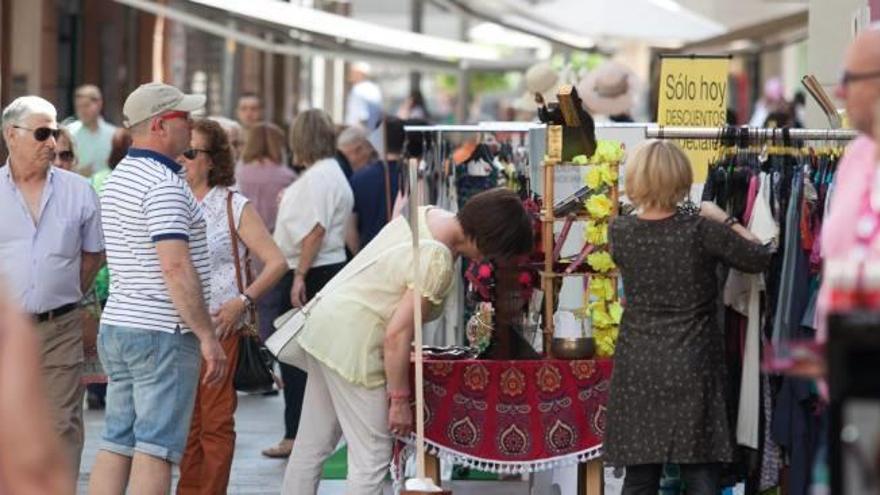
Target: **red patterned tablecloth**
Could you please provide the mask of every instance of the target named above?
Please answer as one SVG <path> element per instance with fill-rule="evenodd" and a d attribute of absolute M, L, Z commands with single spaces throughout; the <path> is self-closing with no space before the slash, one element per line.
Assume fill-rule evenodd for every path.
<path fill-rule="evenodd" d="M 601 454 L 605 415 L 612 364 L 611 360 L 585 360 L 577 361 L 553 360 L 505 361 L 463 360 L 459 361 L 427 361 L 424 368 L 426 441 L 429 451 L 443 459 L 486 471 L 508 473 L 537 471 L 588 460 Z"/>

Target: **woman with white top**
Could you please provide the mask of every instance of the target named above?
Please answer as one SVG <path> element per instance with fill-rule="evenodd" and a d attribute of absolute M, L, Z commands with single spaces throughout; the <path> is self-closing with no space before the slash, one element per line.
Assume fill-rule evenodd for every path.
<path fill-rule="evenodd" d="M 180 478 L 177 494 L 226 494 L 235 443 L 234 420 L 237 398 L 233 385 L 240 338 L 239 331 L 243 326 L 246 310 L 280 280 L 286 269 L 284 258 L 252 203 L 232 187 L 235 182 L 235 165 L 227 135 L 219 124 L 211 120 L 200 120 L 193 125 L 190 148 L 177 159 L 185 169 L 188 182 L 203 211 L 207 225 L 208 244 L 211 255 L 211 289 L 209 306 L 220 342 L 226 353 L 229 365 L 221 385 L 205 387 L 200 379 L 186 450 L 180 466 Z M 246 251 L 252 252 L 264 267 L 256 279 L 250 282 L 245 276 L 244 255 Z M 230 213 L 240 256 L 240 266 L 236 268 L 230 220 Z M 237 269 L 242 278 L 243 292 L 239 292 Z"/>
<path fill-rule="evenodd" d="M 336 150 L 335 127 L 329 115 L 321 110 L 314 109 L 299 113 L 290 130 L 290 142 L 296 162 L 306 167 L 306 171 L 283 194 L 277 217 L 274 238 L 284 254 L 290 271 L 282 280 L 282 285 L 288 287 L 290 307 L 283 308 L 282 314 L 292 307 L 303 307 L 346 263 L 345 240 L 346 227 L 354 204 L 353 193 L 339 164 L 335 158 Z M 299 424 L 306 383 L 306 372 L 282 363 L 281 368 L 284 384 L 285 412 L 285 437 L 276 447 L 265 450 L 263 454 L 270 457 L 286 457 L 290 455 Z"/>

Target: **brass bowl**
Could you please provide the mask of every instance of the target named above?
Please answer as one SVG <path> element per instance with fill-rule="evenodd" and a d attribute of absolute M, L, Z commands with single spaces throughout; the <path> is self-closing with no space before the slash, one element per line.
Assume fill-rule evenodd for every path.
<path fill-rule="evenodd" d="M 551 352 L 553 357 L 559 359 L 591 359 L 595 354 L 595 343 L 594 338 L 590 337 L 568 338 L 556 338 L 554 337 L 551 344 Z"/>

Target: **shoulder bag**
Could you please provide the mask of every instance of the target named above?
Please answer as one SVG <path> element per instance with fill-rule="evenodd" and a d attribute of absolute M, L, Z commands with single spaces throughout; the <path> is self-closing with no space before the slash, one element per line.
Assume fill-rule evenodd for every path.
<path fill-rule="evenodd" d="M 408 241 L 397 245 L 388 250 L 380 252 L 357 270 L 337 276 L 330 280 L 320 292 L 302 308 L 293 308 L 273 321 L 276 330 L 266 341 L 266 347 L 280 362 L 305 369 L 305 352 L 296 341 L 296 336 L 304 327 L 310 312 L 321 299 L 326 291 L 352 278 L 374 264 L 380 259 L 392 251 L 402 248 L 412 247 L 412 243 Z M 435 244 L 443 245 L 439 241 L 431 240 L 420 240 L 420 245 Z"/>
<path fill-rule="evenodd" d="M 275 382 L 271 369 L 272 359 L 259 338 L 257 314 L 253 305 L 249 305 L 247 312 L 247 321 L 238 331 L 239 344 L 236 368 L 233 383 L 235 390 L 250 393 L 258 393 L 271 391 Z M 227 197 L 227 213 L 229 229 L 236 274 L 236 280 L 239 292 L 243 295 L 245 288 L 242 277 L 238 243 L 240 238 L 235 227 L 233 216 L 232 200 L 234 192 L 230 191 Z M 252 279 L 249 254 L 246 250 L 244 259 L 248 282 Z"/>

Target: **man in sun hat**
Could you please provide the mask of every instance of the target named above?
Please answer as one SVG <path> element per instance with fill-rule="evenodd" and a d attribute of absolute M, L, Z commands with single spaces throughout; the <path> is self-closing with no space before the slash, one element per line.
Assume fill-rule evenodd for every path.
<path fill-rule="evenodd" d="M 216 338 L 204 295 L 209 293 L 210 258 L 207 246 L 205 220 L 175 158 L 190 147 L 191 113 L 204 107 L 205 96 L 185 94 L 171 85 L 153 82 L 139 87 L 126 99 L 123 110 L 125 124 L 132 133 L 132 147 L 107 180 L 100 203 L 111 283 L 108 301 L 102 315 L 98 351 L 109 378 L 103 439 L 90 480 L 89 494 L 124 494 L 126 486 L 138 487 L 139 493 L 165 494 L 170 490 L 172 464 L 180 463 L 185 447 L 200 369 L 200 354 L 206 368 L 205 383 L 217 382 L 223 375 L 227 359 Z"/>

